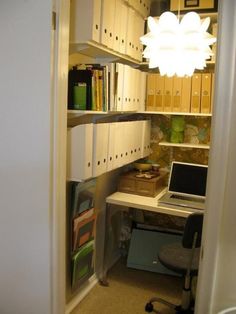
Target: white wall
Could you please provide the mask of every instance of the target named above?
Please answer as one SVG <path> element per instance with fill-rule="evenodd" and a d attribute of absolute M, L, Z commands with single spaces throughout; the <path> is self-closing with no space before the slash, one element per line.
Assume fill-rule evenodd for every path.
<path fill-rule="evenodd" d="M 209 165 L 209 171 L 207 209 L 205 216 L 203 235 L 203 259 L 201 263 L 197 297 L 197 308 L 196 313 L 201 314 L 205 313 L 210 314 L 215 314 L 225 308 L 236 305 L 236 229 L 235 225 L 236 221 L 236 204 L 235 200 L 236 190 L 235 191 L 236 169 L 235 163 L 236 157 L 236 46 L 236 2 L 233 0 L 219 1 L 219 26 L 220 30 L 218 38 L 217 75 L 215 93 L 215 99 L 214 116 L 212 126 L 212 142 Z"/>
<path fill-rule="evenodd" d="M 50 185 L 50 52 L 51 0 L 1 0 L 0 5 L 0 146 L 0 314 L 45 314 L 50 313 L 50 216 L 50 197 L 49 193 Z"/>

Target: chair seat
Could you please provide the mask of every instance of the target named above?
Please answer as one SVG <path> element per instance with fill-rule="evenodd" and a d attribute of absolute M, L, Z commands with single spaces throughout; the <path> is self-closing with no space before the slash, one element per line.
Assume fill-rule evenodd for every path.
<path fill-rule="evenodd" d="M 161 263 L 168 268 L 178 273 L 185 275 L 187 267 L 188 267 L 191 250 L 183 248 L 182 244 L 180 243 L 175 243 L 167 245 L 166 245 L 162 248 L 161 249 L 158 255 L 158 258 Z M 194 254 L 191 272 L 191 275 L 197 275 L 198 271 L 199 258 L 200 254 L 200 248 L 196 248 Z"/>

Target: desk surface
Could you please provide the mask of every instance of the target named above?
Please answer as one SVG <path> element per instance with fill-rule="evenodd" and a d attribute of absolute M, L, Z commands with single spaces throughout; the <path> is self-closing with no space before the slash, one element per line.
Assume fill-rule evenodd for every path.
<path fill-rule="evenodd" d="M 186 217 L 191 213 L 195 212 L 199 212 L 199 210 L 197 210 L 186 208 L 168 207 L 166 207 L 158 205 L 158 199 L 165 193 L 166 189 L 165 187 L 156 197 L 149 197 L 132 194 L 125 193 L 121 192 L 116 192 L 112 194 L 106 198 L 106 203 L 109 204 L 113 204 L 140 209 L 153 212 L 167 214 L 182 217 Z"/>

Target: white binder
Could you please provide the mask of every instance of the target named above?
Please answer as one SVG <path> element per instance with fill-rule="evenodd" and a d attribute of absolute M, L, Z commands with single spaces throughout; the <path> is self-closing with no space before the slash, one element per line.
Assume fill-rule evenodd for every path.
<path fill-rule="evenodd" d="M 145 111 L 146 95 L 147 76 L 147 73 L 145 72 L 140 71 L 140 101 L 139 110 L 141 111 Z"/>
<path fill-rule="evenodd" d="M 100 40 L 102 44 L 110 48 L 112 48 L 113 44 L 114 32 L 115 10 L 115 1 L 107 0 L 102 0 L 101 19 L 101 40 Z"/>
<path fill-rule="evenodd" d="M 127 27 L 127 37 L 126 50 L 126 54 L 131 57 L 135 57 L 134 38 L 134 33 L 135 35 L 134 29 L 135 17 L 135 12 L 130 6 L 128 9 Z"/>
<path fill-rule="evenodd" d="M 114 0 L 115 4 L 115 13 L 114 26 L 114 30 L 113 43 L 112 47 L 114 50 L 119 52 L 120 50 L 120 44 L 121 36 L 120 38 L 121 23 L 124 23 L 124 21 L 122 21 L 120 17 L 121 13 L 121 0 Z"/>
<path fill-rule="evenodd" d="M 130 79 L 131 71 L 130 67 L 127 65 L 123 65 L 123 81 L 122 79 L 123 87 L 123 91 L 122 96 L 123 94 L 122 103 L 122 107 L 121 107 L 123 111 L 128 111 L 130 110 L 131 102 L 131 98 L 132 88 L 130 88 L 131 83 Z"/>
<path fill-rule="evenodd" d="M 114 169 L 114 164 L 115 146 L 115 137 L 116 127 L 116 123 L 109 123 L 108 140 L 108 147 L 107 164 L 107 171 L 110 171 Z"/>
<path fill-rule="evenodd" d="M 97 124 L 94 124 L 93 143 L 93 176 L 96 177 L 106 172 L 107 168 L 107 164 L 108 146 L 108 138 L 109 124 L 107 123 L 101 123 Z"/>
<path fill-rule="evenodd" d="M 124 163 L 123 161 L 124 153 L 124 141 L 125 143 L 124 134 L 124 129 L 122 125 L 124 123 L 120 122 L 115 122 L 114 125 L 115 130 L 114 143 L 114 155 L 113 164 L 113 168 L 117 168 L 121 167 Z"/>
<path fill-rule="evenodd" d="M 127 26 L 128 12 L 128 8 L 126 4 L 122 2 L 121 3 L 119 20 L 121 21 L 120 28 L 120 43 L 119 52 L 125 54 L 126 50 L 127 38 Z"/>
<path fill-rule="evenodd" d="M 142 54 L 143 48 L 142 44 L 140 40 L 140 37 L 144 35 L 144 19 L 137 13 L 135 13 L 134 18 L 134 38 L 135 40 L 134 45 L 135 43 L 134 51 L 134 55 L 135 59 L 141 62 L 142 60 Z"/>
<path fill-rule="evenodd" d="M 101 0 L 71 0 L 71 4 L 70 29 L 70 43 L 84 43 L 91 40 L 98 42 L 100 42 L 100 36 L 101 14 Z"/>
<path fill-rule="evenodd" d="M 116 108 L 117 111 L 122 111 L 123 109 L 123 87 L 124 69 L 124 65 L 119 63 L 116 63 L 116 71 L 117 87 L 115 100 Z"/>
<path fill-rule="evenodd" d="M 145 120 L 141 122 L 143 123 L 142 131 L 142 141 L 141 154 L 141 158 L 148 156 L 150 153 L 150 146 L 151 128 L 151 121 L 149 120 Z"/>
<path fill-rule="evenodd" d="M 93 124 L 82 124 L 84 125 L 79 125 L 72 128 L 68 129 L 67 136 L 67 179 L 71 181 L 80 181 L 85 180 L 92 177 L 92 167 L 93 145 Z"/>
<path fill-rule="evenodd" d="M 142 142 L 142 138 L 143 130 L 142 132 L 143 121 L 134 121 L 134 156 L 135 160 L 142 158 L 141 154 Z"/>

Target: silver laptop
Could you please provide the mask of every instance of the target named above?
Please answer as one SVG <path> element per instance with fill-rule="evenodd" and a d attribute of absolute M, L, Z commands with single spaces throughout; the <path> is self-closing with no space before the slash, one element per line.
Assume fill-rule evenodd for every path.
<path fill-rule="evenodd" d="M 162 206 L 178 207 L 185 207 L 193 209 L 200 209 L 200 210 L 205 208 L 205 197 L 206 191 L 207 171 L 208 167 L 205 165 L 187 163 L 177 162 L 172 162 L 171 170 L 169 180 L 168 187 L 168 191 L 158 200 L 158 204 Z"/>

